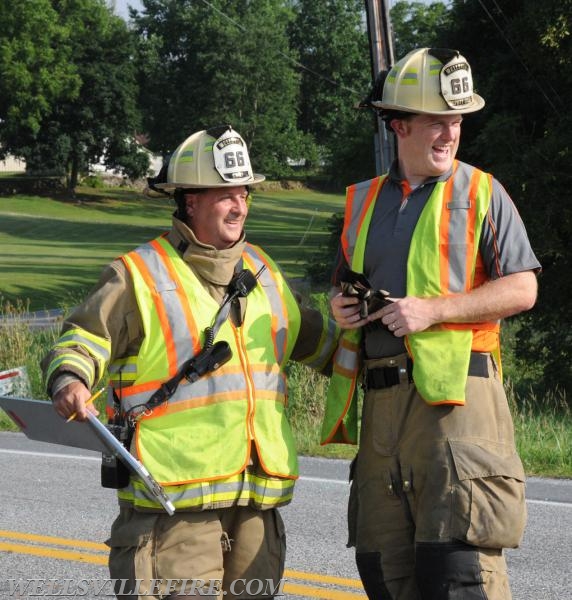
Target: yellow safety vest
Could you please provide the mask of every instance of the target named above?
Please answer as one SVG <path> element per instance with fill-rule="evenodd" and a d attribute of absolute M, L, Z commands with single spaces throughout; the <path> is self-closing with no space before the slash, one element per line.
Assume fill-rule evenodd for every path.
<path fill-rule="evenodd" d="M 484 283 L 486 276 L 478 250 L 482 225 L 489 207 L 492 190 L 492 176 L 464 163 L 454 160 L 452 176 L 446 181 L 437 183 L 422 212 L 413 234 L 407 265 L 407 295 L 425 297 L 466 292 Z M 430 404 L 463 404 L 471 350 L 494 353 L 500 361 L 499 338 L 499 322 L 491 323 L 474 323 L 442 324 L 406 337 L 406 346 L 413 360 L 413 378 L 419 394 Z M 356 384 L 361 367 L 360 353 L 361 331 L 346 330 L 335 358 L 334 371 L 328 390 L 326 409 L 322 430 L 322 443 L 357 443 L 357 417 Z M 375 204 L 386 177 L 382 176 L 348 187 L 345 219 L 341 241 L 345 258 L 353 270 L 363 272 L 365 246 Z"/>
<path fill-rule="evenodd" d="M 273 502 L 281 503 L 292 495 L 293 481 L 298 475 L 297 457 L 293 437 L 285 414 L 286 386 L 284 367 L 290 355 L 300 327 L 300 310 L 277 267 L 261 249 L 248 244 L 243 255 L 244 267 L 256 273 L 265 264 L 257 286 L 248 296 L 244 323 L 237 329 L 228 318 L 221 327 L 215 339 L 228 341 L 233 357 L 217 370 L 193 383 L 183 380 L 169 401 L 137 418 L 135 436 L 136 454 L 158 482 L 163 485 L 177 508 L 193 506 L 199 496 L 204 500 L 205 483 L 211 482 L 209 504 L 223 502 L 236 495 L 241 479 L 235 477 L 244 471 L 249 462 L 252 442 L 256 445 L 261 466 L 268 475 L 290 480 L 285 487 L 274 481 Z M 131 274 L 145 334 L 138 356 L 124 358 L 110 365 L 111 381 L 120 397 L 123 412 L 137 411 L 165 381 L 173 376 L 184 362 L 196 354 L 204 344 L 204 329 L 211 325 L 219 306 L 165 238 L 160 237 L 122 257 Z M 137 483 L 119 493 L 120 498 L 144 506 L 155 505 Z M 264 488 L 270 479 L 254 483 Z"/>

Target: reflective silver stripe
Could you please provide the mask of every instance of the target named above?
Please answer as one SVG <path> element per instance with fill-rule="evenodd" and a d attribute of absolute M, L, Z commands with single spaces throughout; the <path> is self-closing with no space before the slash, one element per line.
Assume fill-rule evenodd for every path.
<path fill-rule="evenodd" d="M 352 212 L 349 216 L 349 224 L 345 230 L 345 234 L 348 246 L 348 256 L 353 257 L 354 251 L 358 236 L 358 228 L 360 221 L 361 214 L 365 207 L 365 200 L 372 184 L 372 180 L 367 180 L 354 185 L 353 200 L 351 205 L 352 209 Z"/>
<path fill-rule="evenodd" d="M 202 398 L 219 396 L 223 394 L 238 391 L 244 392 L 246 398 L 244 374 L 240 373 L 213 372 L 210 376 L 202 378 L 192 383 L 183 379 L 169 400 L 170 404 Z M 286 394 L 285 376 L 277 372 L 263 372 L 253 369 L 252 375 L 257 391 L 261 393 L 264 390 Z M 129 411 L 136 407 L 142 407 L 150 397 L 150 391 L 127 395 L 123 394 L 123 405 L 125 410 Z"/>
<path fill-rule="evenodd" d="M 186 315 L 177 292 L 177 283 L 171 279 L 171 275 L 165 265 L 161 256 L 149 242 L 134 250 L 144 262 L 153 278 L 156 290 L 159 294 L 161 300 L 164 305 L 176 352 L 178 368 L 186 360 L 193 356 L 193 347 L 186 324 Z"/>
<path fill-rule="evenodd" d="M 287 319 L 287 307 L 278 289 L 276 282 L 270 269 L 266 268 L 260 275 L 259 280 L 269 300 L 273 315 L 277 320 L 277 325 L 275 333 L 275 343 L 277 355 L 277 361 L 280 365 L 284 362 L 287 337 L 288 324 Z M 266 264 L 251 245 L 247 244 L 245 248 L 245 252 L 256 266 L 256 271 Z"/>
<path fill-rule="evenodd" d="M 304 364 L 315 369 L 319 370 L 324 367 L 330 357 L 333 353 L 338 343 L 338 329 L 334 321 L 323 316 L 323 320 L 327 325 L 327 331 L 323 334 L 317 351 L 318 353 L 303 360 Z"/>
<path fill-rule="evenodd" d="M 224 505 L 245 499 L 260 506 L 275 506 L 289 502 L 292 496 L 296 480 L 286 479 L 275 479 L 271 480 L 245 472 L 244 477 L 234 481 L 227 480 L 210 482 L 200 482 L 175 486 L 164 486 L 163 489 L 171 502 L 178 508 L 186 505 L 198 508 L 205 506 L 211 508 L 216 507 L 217 504 Z M 160 508 L 160 505 L 156 502 L 143 485 L 138 482 L 134 485 L 132 478 L 128 486 L 120 491 L 120 498 L 140 506 Z M 270 483 L 279 484 L 274 486 L 269 485 Z"/>
<path fill-rule="evenodd" d="M 335 364 L 344 369 L 350 371 L 354 371 L 357 361 L 357 349 L 349 347 L 344 343 L 344 338 L 342 338 L 342 342 L 339 346 L 335 359 Z"/>
<path fill-rule="evenodd" d="M 109 343 L 105 344 L 105 345 L 97 343 L 92 337 L 88 337 L 74 332 L 75 330 L 71 330 L 61 335 L 56 344 L 56 347 L 61 346 L 63 347 L 70 346 L 72 341 L 91 351 L 90 353 L 98 360 L 108 361 L 110 356 L 109 347 Z"/>
<path fill-rule="evenodd" d="M 467 233 L 467 227 L 470 211 L 476 210 L 475 206 L 470 206 L 469 197 L 470 183 L 473 170 L 469 165 L 460 163 L 453 176 L 453 182 L 452 197 L 455 201 L 456 208 L 444 208 L 450 212 L 448 247 L 449 265 L 449 292 L 458 293 L 464 292 L 468 275 L 467 270 L 467 249 L 466 245 Z M 461 202 L 460 208 L 458 202 Z"/>
<path fill-rule="evenodd" d="M 134 363 L 128 363 L 120 364 L 116 363 L 109 366 L 108 371 L 110 375 L 114 375 L 117 373 L 128 374 L 134 378 L 133 376 L 136 376 L 137 372 L 137 365 Z"/>
<path fill-rule="evenodd" d="M 74 353 L 63 353 L 57 355 L 55 359 L 50 364 L 45 378 L 49 380 L 53 372 L 54 372 L 63 365 L 68 365 L 73 366 L 78 370 L 82 372 L 86 381 L 91 388 L 95 383 L 95 369 L 92 361 L 86 357 L 82 355 Z"/>

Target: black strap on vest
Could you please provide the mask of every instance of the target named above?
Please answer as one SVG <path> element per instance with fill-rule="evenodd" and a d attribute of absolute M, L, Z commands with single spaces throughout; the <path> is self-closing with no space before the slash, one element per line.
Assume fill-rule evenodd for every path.
<path fill-rule="evenodd" d="M 232 304 L 242 297 L 246 297 L 256 286 L 260 275 L 266 267 L 264 265 L 255 275 L 247 269 L 243 269 L 235 273 L 228 286 L 227 292 L 215 317 L 214 324 L 205 330 L 205 344 L 199 353 L 184 363 L 174 377 L 163 383 L 145 404 L 146 409 L 152 409 L 166 401 L 173 395 L 183 378 L 192 383 L 204 375 L 217 369 L 228 361 L 233 356 L 229 344 L 225 341 L 213 342 L 220 328 L 229 315 Z M 242 261 L 238 264 L 242 266 Z"/>

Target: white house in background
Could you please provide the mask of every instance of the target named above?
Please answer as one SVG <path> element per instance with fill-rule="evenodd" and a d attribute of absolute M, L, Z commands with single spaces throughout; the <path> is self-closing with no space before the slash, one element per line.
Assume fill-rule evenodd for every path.
<path fill-rule="evenodd" d="M 26 164 L 25 160 L 17 158 L 9 154 L 4 160 L 0 160 L 0 173 L 22 173 L 26 171 Z M 163 160 L 161 156 L 151 153 L 145 146 L 141 145 L 140 147 L 140 151 L 145 152 L 149 158 L 149 171 L 152 176 L 157 175 L 163 165 Z M 102 160 L 101 162 L 91 165 L 89 170 L 93 173 L 105 175 L 118 175 L 117 171 L 107 169 Z"/>
<path fill-rule="evenodd" d="M 26 168 L 26 164 L 24 160 L 19 159 L 10 155 L 8 155 L 4 160 L 0 160 L 0 172 L 4 173 L 9 172 L 13 172 L 20 173 L 25 172 Z"/>

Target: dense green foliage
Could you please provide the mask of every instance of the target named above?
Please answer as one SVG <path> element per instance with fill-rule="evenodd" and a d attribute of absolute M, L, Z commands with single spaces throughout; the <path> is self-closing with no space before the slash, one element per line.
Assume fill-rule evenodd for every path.
<path fill-rule="evenodd" d="M 317 146 L 317 159 L 325 164 L 330 183 L 341 188 L 358 179 L 369 178 L 375 169 L 372 147 L 373 122 L 372 115 L 360 113 L 354 107 L 364 94 L 371 80 L 368 36 L 363 19 L 364 0 L 331 0 L 327 2 L 317 2 L 313 0 L 298 0 L 294 5 L 296 17 L 290 28 L 290 41 L 297 52 L 302 65 L 298 125 L 303 133 L 311 137 Z"/>
<path fill-rule="evenodd" d="M 10 152 L 25 159 L 30 172 L 66 174 L 69 189 L 75 189 L 81 172 L 100 160 L 109 167 L 121 169 L 129 177 L 138 177 L 145 173 L 149 164 L 148 156 L 140 150 L 134 138 L 139 122 L 139 112 L 135 102 L 136 88 L 134 53 L 134 39 L 123 20 L 111 13 L 104 0 L 33 0 L 32 2 L 12 3 L 4 2 L 3 18 L 0 22 L 0 69 L 2 74 L 0 86 L 0 144 L 5 152 Z"/>
<path fill-rule="evenodd" d="M 146 0 L 144 13 L 135 17 L 133 23 L 140 40 L 141 88 L 141 105 L 144 110 L 144 125 L 150 137 L 149 148 L 164 153 L 174 150 L 186 135 L 203 128 L 230 122 L 252 146 L 251 159 L 258 169 L 266 173 L 275 173 L 286 168 L 286 158 L 302 158 L 306 150 L 304 137 L 296 126 L 296 106 L 299 78 L 294 66 L 294 53 L 290 50 L 286 29 L 293 16 L 282 0 L 253 0 L 249 2 L 231 2 L 227 0 L 214 0 L 208 3 L 186 1 L 174 2 Z"/>

